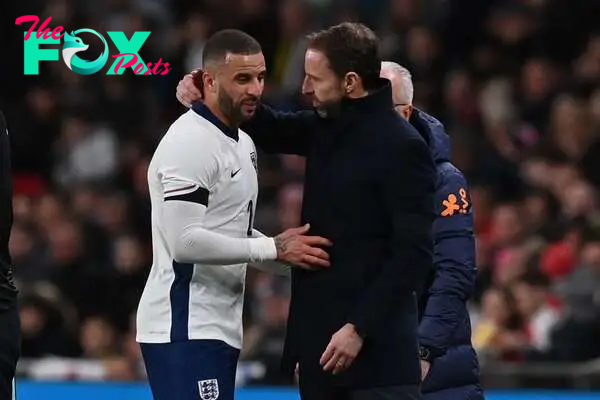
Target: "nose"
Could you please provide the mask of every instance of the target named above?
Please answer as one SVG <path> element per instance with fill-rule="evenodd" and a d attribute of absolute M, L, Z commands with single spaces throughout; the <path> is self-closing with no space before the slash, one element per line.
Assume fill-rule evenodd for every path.
<path fill-rule="evenodd" d="M 307 76 L 305 76 L 302 86 L 302 93 L 305 95 L 311 95 L 313 92 L 312 84 L 311 83 Z"/>
<path fill-rule="evenodd" d="M 260 97 L 262 93 L 264 86 L 264 85 L 263 81 L 258 79 L 254 79 L 251 83 L 247 85 L 246 91 L 248 95 L 256 97 Z"/>

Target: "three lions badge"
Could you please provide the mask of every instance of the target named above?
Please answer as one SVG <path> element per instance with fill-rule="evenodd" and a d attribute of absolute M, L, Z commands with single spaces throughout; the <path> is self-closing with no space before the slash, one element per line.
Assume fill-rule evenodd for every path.
<path fill-rule="evenodd" d="M 219 396 L 219 387 L 217 379 L 210 379 L 206 380 L 202 380 L 198 382 L 199 392 L 201 400 L 217 400 Z"/>

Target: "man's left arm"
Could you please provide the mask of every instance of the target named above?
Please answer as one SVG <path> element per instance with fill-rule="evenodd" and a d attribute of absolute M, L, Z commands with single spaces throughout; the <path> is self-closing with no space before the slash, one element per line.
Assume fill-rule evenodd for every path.
<path fill-rule="evenodd" d="M 427 271 L 431 270 L 433 262 L 433 250 L 432 225 L 435 217 L 434 208 L 434 200 L 436 184 L 436 173 L 435 166 L 425 141 L 419 138 L 412 138 L 407 140 L 399 140 L 399 148 L 390 147 L 384 160 L 382 190 L 383 204 L 389 216 L 392 231 L 388 246 L 390 253 L 389 257 L 385 260 L 380 274 L 372 283 L 363 297 L 357 303 L 357 307 L 348 322 L 354 325 L 360 336 L 367 337 L 379 331 L 400 299 L 410 296 L 421 286 Z"/>
<path fill-rule="evenodd" d="M 432 284 L 428 289 L 428 299 L 419 328 L 419 343 L 435 359 L 445 353 L 459 324 L 463 323 L 468 316 L 466 302 L 472 294 L 474 288 L 476 275 L 475 256 L 475 241 L 470 197 L 466 180 L 457 169 L 449 169 L 441 178 L 436 197 L 436 206 L 437 216 L 433 228 L 435 248 L 434 262 L 436 274 Z"/>

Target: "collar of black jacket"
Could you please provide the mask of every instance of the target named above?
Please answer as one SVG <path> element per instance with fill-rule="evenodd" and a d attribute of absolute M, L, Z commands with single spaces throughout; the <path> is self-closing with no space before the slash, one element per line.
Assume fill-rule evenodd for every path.
<path fill-rule="evenodd" d="M 373 91 L 364 97 L 351 99 L 349 98 L 344 98 L 341 102 L 341 110 L 343 114 L 361 111 L 371 112 L 370 111 L 389 109 L 393 108 L 392 90 L 390 81 L 386 79 L 380 78 L 378 88 Z"/>

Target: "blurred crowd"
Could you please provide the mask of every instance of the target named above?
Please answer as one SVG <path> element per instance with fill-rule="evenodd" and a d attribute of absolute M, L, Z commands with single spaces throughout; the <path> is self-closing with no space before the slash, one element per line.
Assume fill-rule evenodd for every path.
<path fill-rule="evenodd" d="M 442 119 L 452 137 L 454 162 L 469 178 L 475 213 L 479 273 L 476 295 L 472 301 L 473 341 L 483 360 L 526 361 L 580 361 L 600 356 L 600 167 L 600 3 L 592 1 L 513 0 L 108 0 L 100 2 L 77 0 L 32 0 L 16 6 L 15 15 L 2 16 L 4 48 L 16 55 L 0 66 L 0 103 L 7 117 L 13 146 L 15 182 L 15 224 L 10 244 L 20 293 L 24 359 L 57 356 L 103 360 L 109 379 L 135 379 L 141 376 L 133 320 L 136 307 L 151 261 L 149 203 L 145 172 L 154 147 L 170 123 L 185 110 L 174 98 L 177 81 L 187 72 L 199 66 L 204 41 L 217 29 L 234 26 L 255 36 L 263 46 L 269 69 L 265 98 L 282 109 L 307 105 L 298 90 L 303 78 L 304 35 L 314 29 L 346 20 L 361 20 L 379 32 L 384 58 L 404 64 L 413 73 L 416 106 Z M 167 61 L 173 69 L 164 76 L 106 76 L 106 69 L 92 76 L 77 75 L 60 62 L 42 62 L 39 75 L 23 76 L 21 32 L 30 26 L 14 26 L 14 17 L 29 14 L 53 17 L 49 27 L 63 25 L 70 31 L 86 27 L 99 31 L 152 31 L 139 53 L 146 62 Z M 267 372 L 259 383 L 280 384 L 277 369 L 285 331 L 289 292 L 288 281 L 251 270 L 248 277 L 245 347 L 241 358 L 261 361 Z M 255 225 L 270 235 L 298 224 L 302 195 L 303 160 L 296 157 L 259 156 L 260 203 Z"/>

